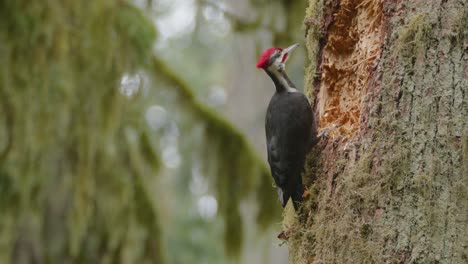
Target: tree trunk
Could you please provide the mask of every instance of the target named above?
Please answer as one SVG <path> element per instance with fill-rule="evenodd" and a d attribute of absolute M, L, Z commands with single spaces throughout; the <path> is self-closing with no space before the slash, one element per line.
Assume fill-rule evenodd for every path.
<path fill-rule="evenodd" d="M 306 72 L 305 88 L 314 103 L 314 109 L 318 124 L 321 129 L 337 124 L 342 125 L 310 154 L 304 176 L 310 195 L 306 202 L 307 220 L 289 227 L 292 234 L 289 241 L 291 263 L 468 263 L 468 115 L 467 111 L 468 81 L 468 5 L 465 0 L 387 1 L 335 0 L 311 0 L 305 19 L 310 65 Z"/>

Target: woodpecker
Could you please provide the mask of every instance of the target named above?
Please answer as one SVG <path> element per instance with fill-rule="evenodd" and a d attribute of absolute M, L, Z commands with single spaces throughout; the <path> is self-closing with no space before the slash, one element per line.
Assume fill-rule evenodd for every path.
<path fill-rule="evenodd" d="M 300 44 L 294 44 L 285 49 L 279 48 L 270 48 L 263 52 L 259 58 L 256 67 L 265 71 L 272 80 L 277 90 L 271 99 L 267 109 L 265 126 L 267 143 L 268 160 L 273 178 L 276 184 L 278 196 L 282 206 L 284 208 L 291 197 L 295 210 L 298 210 L 304 191 L 301 175 L 305 160 L 306 155 L 315 138 L 313 134 L 313 116 L 311 106 L 307 97 L 302 93 L 298 91 L 285 72 L 285 64 L 292 51 L 297 48 Z"/>

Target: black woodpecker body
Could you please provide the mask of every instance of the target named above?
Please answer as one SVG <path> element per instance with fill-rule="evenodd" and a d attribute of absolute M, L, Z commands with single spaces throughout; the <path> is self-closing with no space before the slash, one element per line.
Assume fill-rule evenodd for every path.
<path fill-rule="evenodd" d="M 267 49 L 260 57 L 256 67 L 264 69 L 273 81 L 276 89 L 276 91 L 269 104 L 266 116 L 266 126 L 265 124 L 267 142 L 268 160 L 273 178 L 276 184 L 279 200 L 284 208 L 290 197 L 293 201 L 293 205 L 297 212 L 299 204 L 302 200 L 304 189 L 301 176 L 303 169 L 306 155 L 315 137 L 312 132 L 313 120 L 312 110 L 309 102 L 306 96 L 302 93 L 298 91 L 285 73 L 285 63 L 291 51 L 299 45 L 295 44 L 285 49 L 275 48 Z"/>

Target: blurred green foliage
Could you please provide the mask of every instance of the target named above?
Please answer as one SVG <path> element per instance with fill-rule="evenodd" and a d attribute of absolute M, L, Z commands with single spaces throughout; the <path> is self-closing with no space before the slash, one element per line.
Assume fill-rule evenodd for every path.
<path fill-rule="evenodd" d="M 216 192 L 220 211 L 225 223 L 217 224 L 224 228 L 226 251 L 229 255 L 238 255 L 242 240 L 242 223 L 239 211 L 239 202 L 255 191 L 260 202 L 258 220 L 262 227 L 268 226 L 277 212 L 275 193 L 270 190 L 271 180 L 267 167 L 256 155 L 243 135 L 194 96 L 190 87 L 151 52 L 156 35 L 154 26 L 141 10 L 124 1 L 101 0 L 89 1 L 44 1 L 6 0 L 0 3 L 0 144 L 0 263 L 13 263 L 162 263 L 165 259 L 157 200 L 155 176 L 160 166 L 157 136 L 147 126 L 141 112 L 152 103 L 151 97 L 140 94 L 131 98 L 122 95 L 118 88 L 123 74 L 142 71 L 149 76 L 151 90 L 172 89 L 177 93 L 177 109 L 193 122 L 203 125 L 203 140 L 196 146 L 202 156 L 203 168 Z"/>
<path fill-rule="evenodd" d="M 15 1 L 0 2 L 0 88 L 3 118 L 0 129 L 5 136 L 1 141 L 0 180 L 1 186 L 0 262 L 5 263 L 63 263 L 69 261 L 92 263 L 141 263 L 146 262 L 161 263 L 163 259 L 159 236 L 158 216 L 147 188 L 148 177 L 159 165 L 159 159 L 149 139 L 148 130 L 141 119 L 141 97 L 128 102 L 119 92 L 118 87 L 122 74 L 136 70 L 147 63 L 156 34 L 152 24 L 137 8 L 123 1 Z"/>
<path fill-rule="evenodd" d="M 264 228 L 274 222 L 274 215 L 278 215 L 278 209 L 274 207 L 276 201 L 275 193 L 271 191 L 271 177 L 265 163 L 260 160 L 243 135 L 229 123 L 199 101 L 191 91 L 190 87 L 172 71 L 159 59 L 153 58 L 154 75 L 178 92 L 178 103 L 191 118 L 203 123 L 203 138 L 198 151 L 202 156 L 203 169 L 207 173 L 214 188 L 219 207 L 220 214 L 225 219 L 225 229 L 224 233 L 226 249 L 226 253 L 231 256 L 239 254 L 242 242 L 242 221 L 239 209 L 240 201 L 256 191 L 260 209 L 257 217 L 259 225 Z M 269 192 L 263 191 L 265 188 L 270 190 Z"/>

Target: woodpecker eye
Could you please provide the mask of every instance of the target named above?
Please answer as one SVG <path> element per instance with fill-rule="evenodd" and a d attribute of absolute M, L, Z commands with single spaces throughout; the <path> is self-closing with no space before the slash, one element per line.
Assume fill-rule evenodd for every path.
<path fill-rule="evenodd" d="M 281 51 L 280 50 L 276 50 L 272 55 L 269 60 L 268 63 L 268 65 L 272 65 L 281 55 Z"/>
<path fill-rule="evenodd" d="M 281 55 L 281 51 L 280 50 L 276 50 L 274 55 L 275 59 Z"/>
<path fill-rule="evenodd" d="M 256 65 L 258 69 L 259 68 L 264 68 L 269 66 L 274 60 L 278 58 L 278 57 L 281 53 L 282 49 L 280 48 L 270 48 L 268 49 L 262 53 L 258 60 Z"/>

